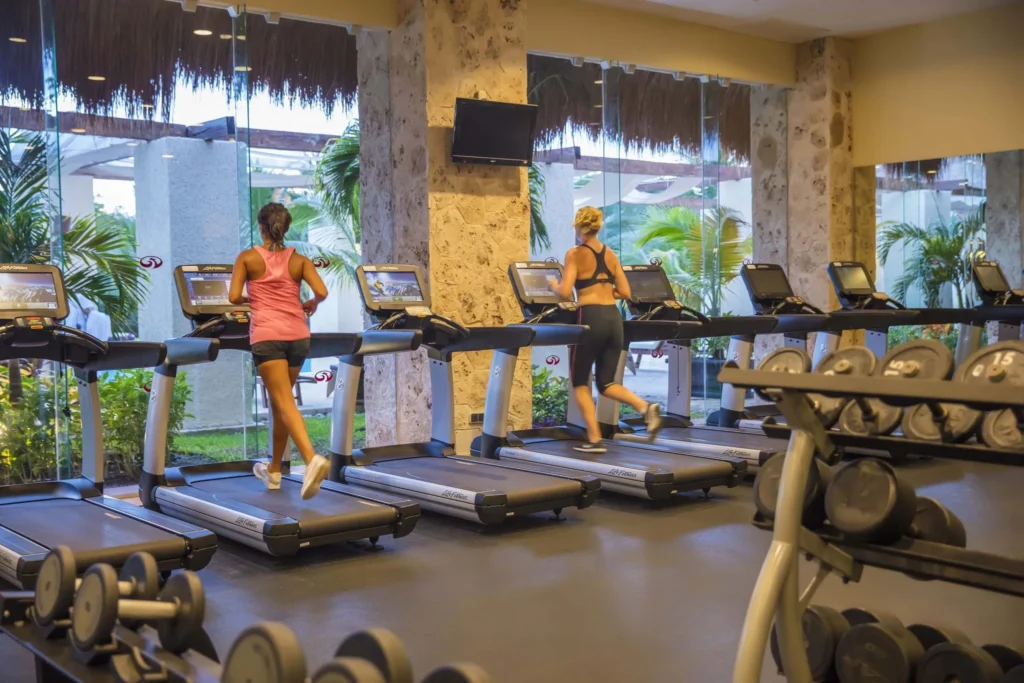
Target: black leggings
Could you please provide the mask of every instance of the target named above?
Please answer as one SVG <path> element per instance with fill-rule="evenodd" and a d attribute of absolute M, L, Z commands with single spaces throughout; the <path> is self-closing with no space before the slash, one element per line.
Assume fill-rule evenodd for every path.
<path fill-rule="evenodd" d="M 572 383 L 574 387 L 589 386 L 590 375 L 592 367 L 599 391 L 604 392 L 607 387 L 615 383 L 615 376 L 624 346 L 624 334 L 622 318 L 616 305 L 586 305 L 579 308 L 579 324 L 589 326 L 589 331 L 585 332 L 579 344 L 572 350 L 570 363 Z"/>

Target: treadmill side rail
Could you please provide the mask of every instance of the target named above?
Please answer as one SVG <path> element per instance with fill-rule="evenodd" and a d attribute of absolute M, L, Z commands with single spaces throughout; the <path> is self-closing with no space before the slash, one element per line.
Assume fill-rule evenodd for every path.
<path fill-rule="evenodd" d="M 7 528 L 0 526 L 0 577 L 25 590 L 31 590 L 34 586 L 39 569 L 47 553 L 48 549 L 18 534 Z"/>
<path fill-rule="evenodd" d="M 574 470 L 599 477 L 603 489 L 634 496 L 642 493 L 641 497 L 652 499 L 667 497 L 675 493 L 672 473 L 664 470 L 648 470 L 609 464 L 582 459 L 569 459 L 564 457 L 511 446 L 502 446 L 498 451 L 499 458 L 517 463 L 530 464 L 538 463 L 570 471 Z"/>

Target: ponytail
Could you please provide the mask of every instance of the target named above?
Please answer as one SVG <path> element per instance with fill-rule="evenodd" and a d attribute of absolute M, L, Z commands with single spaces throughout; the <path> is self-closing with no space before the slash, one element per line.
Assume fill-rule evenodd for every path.
<path fill-rule="evenodd" d="M 291 225 L 292 217 L 289 211 L 280 203 L 273 202 L 265 205 L 258 214 L 258 222 L 265 239 L 269 240 L 272 244 L 272 250 L 279 250 L 284 248 L 284 239 Z"/>

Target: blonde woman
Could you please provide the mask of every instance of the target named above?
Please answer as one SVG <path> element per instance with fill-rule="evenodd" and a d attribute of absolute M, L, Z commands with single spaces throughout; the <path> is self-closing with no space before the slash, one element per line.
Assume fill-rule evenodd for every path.
<path fill-rule="evenodd" d="M 561 283 L 552 283 L 551 290 L 567 300 L 576 289 L 579 308 L 579 323 L 589 327 L 578 345 L 572 349 L 570 363 L 573 391 L 587 430 L 587 443 L 574 446 L 575 450 L 586 453 L 603 453 L 607 450 L 602 441 L 590 384 L 590 374 L 592 370 L 601 395 L 632 407 L 644 416 L 650 439 L 654 439 L 661 426 L 660 404 L 645 401 L 614 380 L 620 357 L 625 345 L 622 319 L 616 304 L 616 299 L 628 299 L 631 295 L 630 287 L 617 256 L 598 240 L 598 234 L 603 226 L 603 214 L 595 207 L 584 207 L 577 212 L 574 223 L 578 245 L 568 251 L 565 257 L 565 273 Z"/>

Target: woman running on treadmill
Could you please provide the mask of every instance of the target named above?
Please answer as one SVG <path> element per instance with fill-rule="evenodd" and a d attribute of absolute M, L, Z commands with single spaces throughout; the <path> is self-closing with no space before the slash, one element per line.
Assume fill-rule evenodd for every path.
<path fill-rule="evenodd" d="M 603 224 L 603 214 L 595 207 L 584 207 L 577 212 L 574 223 L 578 245 L 566 253 L 564 278 L 561 283 L 551 282 L 551 290 L 564 299 L 570 299 L 574 287 L 577 292 L 580 323 L 590 328 L 571 352 L 570 369 L 574 394 L 587 428 L 587 443 L 573 447 L 579 452 L 602 453 L 608 450 L 602 443 L 590 381 L 592 369 L 601 394 L 618 402 L 630 405 L 644 416 L 650 440 L 654 439 L 661 427 L 660 404 L 645 401 L 620 384 L 614 382 L 621 354 L 624 349 L 624 328 L 616 299 L 628 299 L 631 294 L 630 287 L 616 255 L 597 239 Z"/>
<path fill-rule="evenodd" d="M 282 459 L 290 437 L 306 464 L 301 496 L 304 500 L 315 496 L 329 470 L 328 459 L 315 454 L 292 390 L 310 348 L 310 332 L 308 319 L 327 296 L 327 289 L 310 259 L 295 253 L 295 249 L 283 245 L 293 217 L 280 203 L 269 203 L 259 211 L 258 222 L 264 244 L 242 252 L 235 262 L 228 299 L 234 304 L 248 303 L 251 309 L 250 340 L 253 359 L 269 396 L 273 418 L 271 463 L 258 462 L 254 467 L 254 473 L 270 491 L 280 488 Z M 309 287 L 314 298 L 301 301 L 301 286 L 304 282 Z"/>

